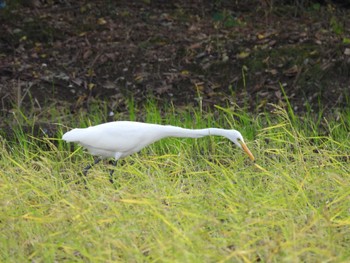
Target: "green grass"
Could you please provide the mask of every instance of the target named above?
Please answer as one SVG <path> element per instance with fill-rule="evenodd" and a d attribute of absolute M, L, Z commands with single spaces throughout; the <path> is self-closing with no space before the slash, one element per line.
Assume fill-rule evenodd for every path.
<path fill-rule="evenodd" d="M 165 139 L 122 161 L 116 169 L 116 182 L 114 186 L 108 182 L 108 162 L 95 166 L 88 175 L 87 190 L 78 174 L 85 165 L 92 161 L 92 157 L 76 146 L 72 148 L 56 138 L 34 138 L 16 130 L 17 142 L 0 141 L 0 232 L 0 262 L 345 262 L 350 260 L 350 146 L 349 139 L 350 113 L 346 111 L 330 118 L 307 115 L 299 117 L 292 112 L 276 107 L 274 112 L 252 116 L 237 108 L 217 108 L 209 112 L 169 107 L 162 115 L 153 101 L 143 109 L 144 116 L 136 109 L 132 113 L 135 119 L 144 119 L 148 121 L 197 128 L 212 126 L 239 129 L 256 158 L 255 164 L 224 138 L 210 137 L 199 139 Z M 72 126 L 98 124 L 101 113 L 97 113 L 89 118 L 85 115 L 70 121 Z M 69 117 L 60 119 L 66 125 Z"/>

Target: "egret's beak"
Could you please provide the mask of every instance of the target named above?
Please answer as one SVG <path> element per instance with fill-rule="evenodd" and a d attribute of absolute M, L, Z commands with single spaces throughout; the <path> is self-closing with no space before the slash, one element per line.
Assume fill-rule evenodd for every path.
<path fill-rule="evenodd" d="M 248 148 L 244 142 L 240 141 L 239 143 L 241 144 L 242 148 L 247 154 L 252 161 L 256 160 L 255 159 L 253 155 Z"/>

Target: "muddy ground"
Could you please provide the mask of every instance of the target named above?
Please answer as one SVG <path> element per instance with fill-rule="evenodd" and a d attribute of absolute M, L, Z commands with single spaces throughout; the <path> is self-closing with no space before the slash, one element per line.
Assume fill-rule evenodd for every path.
<path fill-rule="evenodd" d="M 0 12 L 0 81 L 1 117 L 4 121 L 11 111 L 16 108 L 41 110 L 46 107 L 70 107 L 72 112 L 87 107 L 92 103 L 103 99 L 113 111 L 125 111 L 131 98 L 139 105 L 151 98 L 160 105 L 172 103 L 177 107 L 197 106 L 208 107 L 215 105 L 229 106 L 237 104 L 255 112 L 268 110 L 270 103 L 285 105 L 289 101 L 296 112 L 302 114 L 307 110 L 318 111 L 321 104 L 324 110 L 331 112 L 335 109 L 347 107 L 350 96 L 350 9 L 332 3 L 324 4 L 310 3 L 306 6 L 272 5 L 270 1 L 113 1 L 45 1 L 34 0 L 7 4 Z"/>

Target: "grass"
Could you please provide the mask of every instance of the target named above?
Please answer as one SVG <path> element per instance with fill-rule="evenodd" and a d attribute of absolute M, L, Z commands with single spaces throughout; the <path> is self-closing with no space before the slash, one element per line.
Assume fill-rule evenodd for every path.
<path fill-rule="evenodd" d="M 87 190 L 77 174 L 93 158 L 78 147 L 72 148 L 56 138 L 41 138 L 31 137 L 16 130 L 17 142 L 0 141 L 1 158 L 0 163 L 0 231 L 0 262 L 253 262 L 345 262 L 350 260 L 350 145 L 349 141 L 350 113 L 345 111 L 332 118 L 308 115 L 299 118 L 291 111 L 276 107 L 274 112 L 252 116 L 239 109 L 218 107 L 212 112 L 208 112 L 170 107 L 161 115 L 155 103 L 149 102 L 144 111 L 146 115 L 141 117 L 136 109 L 131 117 L 154 122 L 200 128 L 210 126 L 229 128 L 234 127 L 242 132 L 250 149 L 256 157 L 256 164 L 252 163 L 240 150 L 234 147 L 223 138 L 213 137 L 198 139 L 165 139 L 124 160 L 116 169 L 116 182 L 114 186 L 108 182 L 108 165 L 96 165 L 88 175 Z M 81 126 L 99 123 L 100 111 L 92 116 L 73 119 L 70 123 Z M 68 123 L 68 118 L 61 121 Z"/>

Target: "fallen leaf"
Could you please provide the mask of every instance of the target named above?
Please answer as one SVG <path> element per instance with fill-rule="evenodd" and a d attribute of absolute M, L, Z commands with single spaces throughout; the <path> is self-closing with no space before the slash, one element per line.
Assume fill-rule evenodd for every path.
<path fill-rule="evenodd" d="M 107 24 L 107 21 L 103 18 L 98 18 L 97 22 L 99 25 L 103 25 Z"/>
<path fill-rule="evenodd" d="M 265 71 L 273 75 L 277 75 L 278 71 L 275 69 L 270 69 Z"/>
<path fill-rule="evenodd" d="M 280 90 L 276 91 L 274 92 L 276 93 L 274 93 L 276 97 L 280 100 L 282 100 L 282 94 Z"/>
<path fill-rule="evenodd" d="M 295 65 L 290 68 L 284 71 L 283 72 L 284 75 L 291 77 L 297 75 L 297 74 L 299 70 L 298 66 L 296 65 Z"/>
<path fill-rule="evenodd" d="M 350 56 L 350 48 L 345 48 L 344 53 L 344 55 Z"/>
<path fill-rule="evenodd" d="M 81 86 L 83 84 L 83 80 L 79 78 L 74 78 L 70 81 L 73 81 L 71 82 L 78 86 Z"/>
<path fill-rule="evenodd" d="M 246 51 L 243 51 L 239 53 L 239 55 L 238 53 L 236 57 L 239 59 L 243 59 L 248 57 L 250 54 L 250 53 Z"/>
<path fill-rule="evenodd" d="M 257 35 L 257 38 L 260 39 L 264 39 L 265 37 L 265 35 L 260 33 L 260 34 Z"/>
<path fill-rule="evenodd" d="M 160 95 L 161 95 L 169 91 L 170 89 L 171 91 L 172 85 L 164 85 L 166 86 L 162 86 L 155 89 L 156 93 Z"/>
<path fill-rule="evenodd" d="M 20 42 L 26 41 L 27 40 L 27 36 L 23 36 L 20 38 Z"/>
<path fill-rule="evenodd" d="M 109 89 L 116 89 L 117 87 L 116 83 L 112 82 L 114 81 L 109 81 L 109 80 L 105 82 L 103 86 L 104 88 Z"/>
<path fill-rule="evenodd" d="M 88 86 L 89 90 L 92 90 L 95 86 L 95 84 L 93 83 L 89 83 Z"/>
<path fill-rule="evenodd" d="M 92 53 L 91 49 L 86 50 L 83 54 L 83 60 L 85 60 L 91 56 L 92 54 Z"/>

